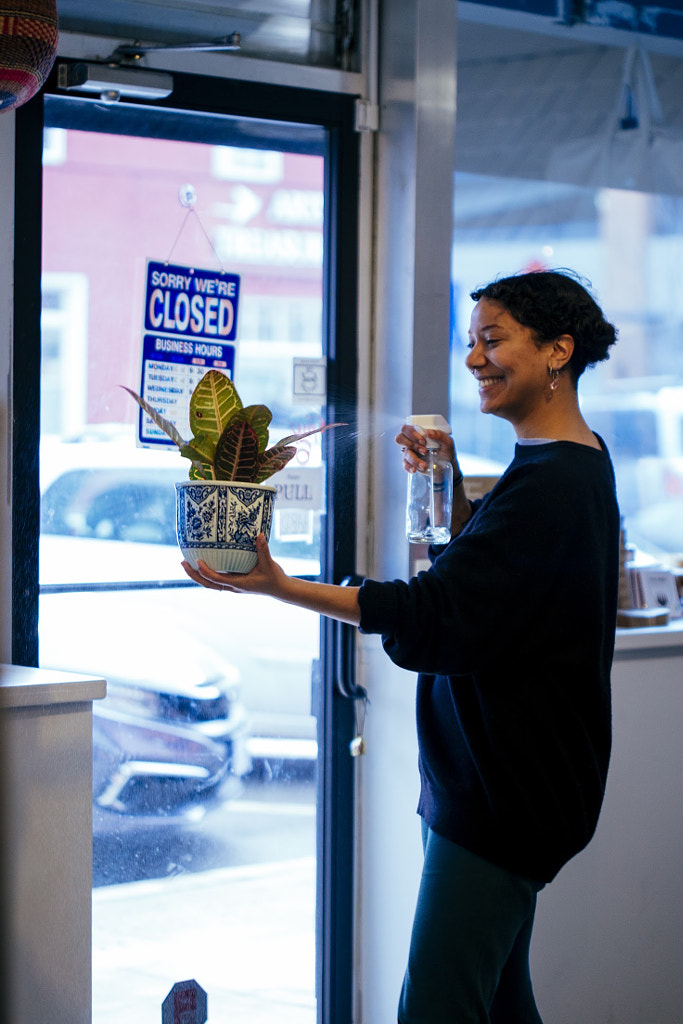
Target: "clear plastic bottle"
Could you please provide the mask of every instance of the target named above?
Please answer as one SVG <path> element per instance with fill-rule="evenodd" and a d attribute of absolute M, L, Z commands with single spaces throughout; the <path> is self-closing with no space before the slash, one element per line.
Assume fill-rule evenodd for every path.
<path fill-rule="evenodd" d="M 408 475 L 406 519 L 406 536 L 411 543 L 432 544 L 443 544 L 450 541 L 453 485 L 453 471 L 451 463 L 437 456 L 438 442 L 425 436 L 424 443 L 427 450 L 425 461 L 427 465 L 425 472 L 416 472 Z M 451 427 L 441 415 L 412 415 L 406 421 L 422 433 L 429 428 L 451 433 Z"/>

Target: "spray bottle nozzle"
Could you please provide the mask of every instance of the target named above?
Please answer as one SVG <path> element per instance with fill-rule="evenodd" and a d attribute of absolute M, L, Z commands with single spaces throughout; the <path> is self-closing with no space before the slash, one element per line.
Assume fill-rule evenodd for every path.
<path fill-rule="evenodd" d="M 412 415 L 408 417 L 407 422 L 422 433 L 426 430 L 431 429 L 438 430 L 451 434 L 451 427 L 444 417 L 439 414 L 423 414 L 421 415 Z M 425 446 L 431 450 L 435 450 L 439 447 L 438 443 L 431 439 L 425 437 Z"/>

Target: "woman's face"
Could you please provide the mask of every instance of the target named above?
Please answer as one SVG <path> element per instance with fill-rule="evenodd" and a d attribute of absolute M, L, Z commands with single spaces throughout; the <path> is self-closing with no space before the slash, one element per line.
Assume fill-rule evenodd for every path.
<path fill-rule="evenodd" d="M 548 370 L 553 348 L 552 342 L 538 346 L 530 328 L 523 326 L 498 302 L 483 298 L 476 305 L 472 315 L 469 334 L 469 351 L 465 363 L 478 381 L 481 411 L 499 416 L 509 421 L 521 436 L 533 436 L 533 423 L 547 407 L 549 379 Z"/>

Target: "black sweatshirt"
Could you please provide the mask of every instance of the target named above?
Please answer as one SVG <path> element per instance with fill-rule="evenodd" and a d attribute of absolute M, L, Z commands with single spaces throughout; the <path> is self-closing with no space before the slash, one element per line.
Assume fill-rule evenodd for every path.
<path fill-rule="evenodd" d="M 619 519 L 612 464 L 606 451 L 562 441 L 535 445 L 517 445 L 513 461 L 490 493 L 474 505 L 474 513 L 460 534 L 433 552 L 432 567 L 406 583 L 365 581 L 359 593 L 362 632 L 383 634 L 383 646 L 397 666 L 420 673 L 417 689 L 417 721 L 421 790 L 418 811 L 434 831 L 492 862 L 542 883 L 552 879 L 564 863 L 587 844 L 594 832 L 604 794 L 611 742 L 610 669 L 613 655 L 618 583 Z"/>

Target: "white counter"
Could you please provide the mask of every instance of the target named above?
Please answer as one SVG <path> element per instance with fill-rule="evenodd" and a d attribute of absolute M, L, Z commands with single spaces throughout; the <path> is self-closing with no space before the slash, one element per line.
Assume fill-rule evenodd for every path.
<path fill-rule="evenodd" d="M 106 693 L 106 685 L 104 680 L 66 672 L 12 665 L 0 665 L 0 709 L 19 708 L 65 704 L 71 704 L 103 698 Z"/>
<path fill-rule="evenodd" d="M 680 652 L 683 656 L 683 617 L 671 621 L 667 626 L 624 629 L 617 629 L 616 634 L 615 660 L 619 660 L 636 652 L 641 656 L 656 656 L 653 652 L 666 650 L 675 654 L 675 648 L 680 648 Z"/>
<path fill-rule="evenodd" d="M 595 837 L 587 848 L 567 865 L 539 899 L 532 949 L 532 976 L 542 1018 L 556 1024 L 676 1024 L 683 1022 L 683 905 L 681 788 L 683 784 L 683 622 L 676 620 L 666 627 L 619 630 L 612 674 L 614 742 L 605 801 Z"/>
<path fill-rule="evenodd" d="M 91 1024 L 92 769 L 92 701 L 106 696 L 104 680 L 42 669 L 0 665 L 0 768 L 3 841 L 0 847 L 4 935 L 2 1020 L 9 1024 Z"/>

